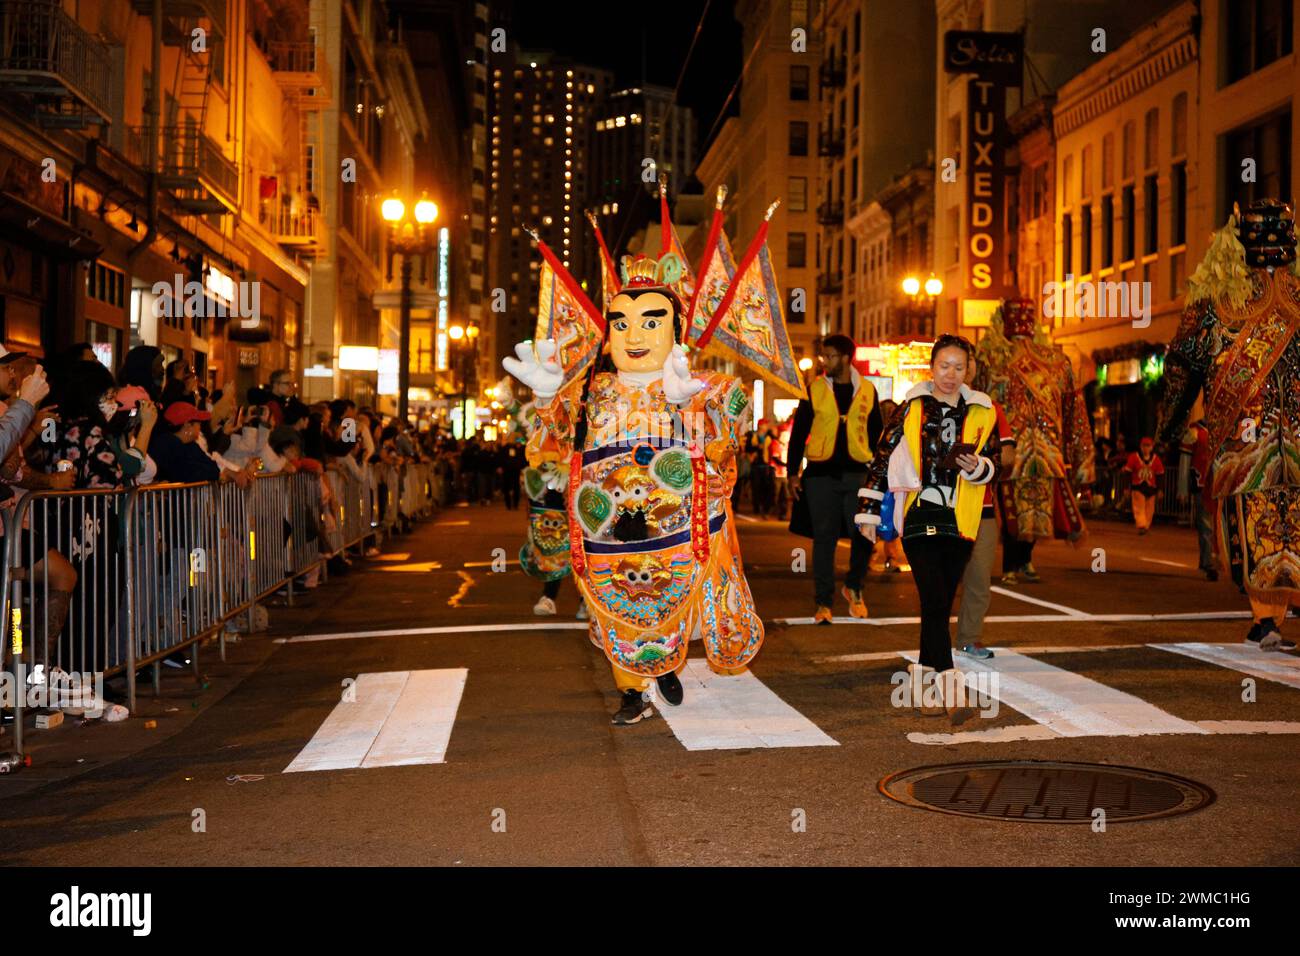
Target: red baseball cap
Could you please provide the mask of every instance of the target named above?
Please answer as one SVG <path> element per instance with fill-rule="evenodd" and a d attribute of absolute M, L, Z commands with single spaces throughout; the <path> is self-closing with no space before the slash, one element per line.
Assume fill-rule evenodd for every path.
<path fill-rule="evenodd" d="M 197 409 L 191 402 L 177 401 L 168 406 L 164 413 L 165 421 L 174 426 L 179 427 L 192 421 L 205 421 L 211 418 L 210 413 Z"/>

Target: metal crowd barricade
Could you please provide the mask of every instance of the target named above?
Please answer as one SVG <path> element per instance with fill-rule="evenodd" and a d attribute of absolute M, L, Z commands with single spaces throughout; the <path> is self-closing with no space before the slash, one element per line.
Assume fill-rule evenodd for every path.
<path fill-rule="evenodd" d="M 125 519 L 128 593 L 128 612 L 131 653 L 127 671 L 129 707 L 134 708 L 136 669 L 152 663 L 155 693 L 159 690 L 161 659 L 219 629 L 228 614 L 218 561 L 222 551 L 219 501 L 228 494 L 218 483 L 152 484 L 137 489 L 129 496 Z M 198 675 L 198 646 L 190 654 L 194 674 Z"/>
<path fill-rule="evenodd" d="M 320 476 L 307 472 L 258 477 L 246 488 L 232 482 L 151 485 L 129 490 L 44 491 L 28 493 L 5 516 L 0 591 L 15 676 L 15 746 L 21 752 L 26 679 L 39 664 L 45 680 L 54 667 L 72 674 L 126 675 L 129 709 L 136 710 L 136 670 L 152 664 L 155 693 L 159 688 L 161 660 L 192 644 L 191 664 L 198 675 L 197 642 L 219 633 L 224 658 L 224 625 L 246 611 L 251 629 L 256 602 L 283 586 L 292 604 L 294 579 L 313 570 L 333 548 L 325 540 Z M 373 482 L 340 470 L 326 472 L 344 549 L 377 533 Z M 427 471 L 409 470 L 403 500 L 414 515 L 428 510 L 430 487 Z M 392 468 L 386 476 L 386 517 L 396 521 L 401 476 Z M 51 551 L 63 556 L 76 574 L 71 590 L 54 586 L 73 577 Z M 63 627 L 50 624 L 67 609 Z"/>
<path fill-rule="evenodd" d="M 0 582 L 8 639 L 5 650 L 12 658 L 15 750 L 22 752 L 23 714 L 29 679 L 50 681 L 51 670 L 58 667 L 69 674 L 117 673 L 129 663 L 128 627 L 123 609 L 126 602 L 127 574 L 120 538 L 128 493 L 107 490 L 74 492 L 44 491 L 25 494 L 13 509 L 5 512 L 4 565 Z M 70 591 L 52 587 L 51 551 L 58 552 L 72 567 L 77 581 Z M 50 628 L 51 613 L 66 616 L 61 627 Z"/>

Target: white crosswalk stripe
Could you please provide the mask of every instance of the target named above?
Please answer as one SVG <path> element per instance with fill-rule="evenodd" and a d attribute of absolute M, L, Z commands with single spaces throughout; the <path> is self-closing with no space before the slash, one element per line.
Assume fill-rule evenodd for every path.
<path fill-rule="evenodd" d="M 301 752 L 283 772 L 296 772 L 438 763 L 443 763 L 467 677 L 466 668 L 361 674 L 355 683 L 355 701 L 341 700 Z"/>
<path fill-rule="evenodd" d="M 971 674 L 988 673 L 997 675 L 997 680 L 984 684 L 997 699 L 1062 737 L 1109 736 L 1141 736 L 1153 734 L 1205 734 L 1205 730 L 1193 723 L 1177 717 L 1135 696 L 1040 660 L 1012 651 L 998 650 L 994 658 L 987 660 L 966 659 L 962 669 Z M 914 662 L 918 655 L 908 652 L 906 658 Z"/>
<path fill-rule="evenodd" d="M 656 708 L 664 717 L 675 735 L 687 750 L 737 749 L 824 746 L 838 746 L 838 742 L 828 736 L 798 711 L 779 697 L 749 671 L 735 677 L 715 674 L 702 659 L 691 659 L 679 675 L 684 691 L 682 703 L 676 707 L 659 702 Z"/>
<path fill-rule="evenodd" d="M 1257 645 L 1237 644 L 1216 644 L 1189 642 L 1170 644 L 1150 644 L 1149 646 L 1214 664 L 1259 678 L 1284 684 L 1300 690 L 1300 658 L 1280 653 L 1262 652 Z"/>

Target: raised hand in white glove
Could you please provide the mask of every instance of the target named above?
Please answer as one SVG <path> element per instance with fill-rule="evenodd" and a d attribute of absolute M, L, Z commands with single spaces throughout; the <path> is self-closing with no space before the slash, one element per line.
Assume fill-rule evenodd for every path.
<path fill-rule="evenodd" d="M 502 360 L 507 372 L 532 389 L 538 398 L 546 399 L 554 396 L 559 390 L 563 382 L 563 372 L 555 357 L 557 346 L 554 338 L 536 342 L 536 355 L 531 341 L 515 345 L 516 358 L 507 357 Z"/>
<path fill-rule="evenodd" d="M 674 404 L 681 404 L 688 401 L 706 386 L 702 380 L 692 378 L 685 350 L 681 345 L 675 345 L 663 367 L 662 387 L 667 400 Z"/>

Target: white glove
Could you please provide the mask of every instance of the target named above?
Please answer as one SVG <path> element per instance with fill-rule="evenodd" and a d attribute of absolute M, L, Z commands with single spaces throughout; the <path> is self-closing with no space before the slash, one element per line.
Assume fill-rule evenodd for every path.
<path fill-rule="evenodd" d="M 503 364 L 507 372 L 532 389 L 536 396 L 543 399 L 553 397 L 563 384 L 563 372 L 555 358 L 557 347 L 554 338 L 536 342 L 536 355 L 530 342 L 519 343 L 515 347 L 517 359 L 509 357 L 503 358 Z"/>
<path fill-rule="evenodd" d="M 879 516 L 873 515 L 866 513 L 858 513 L 854 519 L 855 523 L 860 533 L 869 541 L 873 543 L 877 541 L 877 531 L 880 519 Z"/>
<path fill-rule="evenodd" d="M 675 344 L 663 368 L 662 387 L 667 400 L 674 404 L 683 404 L 700 392 L 706 386 L 703 381 L 691 378 L 689 366 L 684 348 Z"/>

